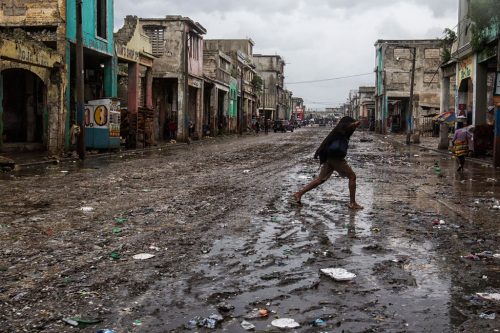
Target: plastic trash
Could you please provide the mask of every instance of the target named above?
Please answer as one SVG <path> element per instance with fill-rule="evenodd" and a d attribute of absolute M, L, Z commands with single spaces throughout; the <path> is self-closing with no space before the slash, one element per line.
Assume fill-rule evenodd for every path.
<path fill-rule="evenodd" d="M 62 321 L 71 326 L 77 327 L 80 324 L 77 321 L 70 318 L 63 318 Z"/>
<path fill-rule="evenodd" d="M 300 327 L 300 324 L 295 321 L 294 319 L 288 318 L 281 318 L 279 319 L 273 320 L 271 323 L 272 326 L 279 328 L 296 328 Z"/>
<path fill-rule="evenodd" d="M 154 254 L 144 253 L 140 253 L 142 254 L 137 254 L 133 256 L 133 259 L 138 260 L 145 260 L 150 259 L 156 256 Z"/>
<path fill-rule="evenodd" d="M 133 326 L 141 326 L 142 325 L 142 321 L 140 320 L 136 320 L 133 322 Z"/>
<path fill-rule="evenodd" d="M 432 224 L 435 225 L 442 225 L 446 224 L 444 220 L 433 220 Z"/>
<path fill-rule="evenodd" d="M 496 318 L 496 313 L 492 311 L 487 311 L 482 313 L 478 316 L 482 319 L 491 320 L 495 320 Z"/>
<path fill-rule="evenodd" d="M 122 229 L 118 227 L 116 227 L 112 229 L 112 231 L 114 234 L 118 234 L 122 232 Z"/>
<path fill-rule="evenodd" d="M 128 219 L 126 218 L 121 217 L 117 217 L 116 219 L 115 217 L 115 222 L 119 224 L 122 224 L 128 221 Z"/>
<path fill-rule="evenodd" d="M 90 212 L 94 211 L 94 208 L 89 206 L 83 206 L 85 207 L 81 207 L 80 210 L 83 212 Z"/>
<path fill-rule="evenodd" d="M 325 269 L 321 269 L 321 272 L 337 281 L 349 281 L 355 278 L 356 274 L 349 272 L 346 270 L 342 268 L 329 268 Z"/>
<path fill-rule="evenodd" d="M 483 299 L 491 301 L 500 302 L 500 293 L 476 293 L 476 295 Z"/>
<path fill-rule="evenodd" d="M 242 321 L 241 324 L 242 328 L 248 331 L 253 330 L 256 328 L 253 324 L 247 321 Z"/>
<path fill-rule="evenodd" d="M 317 319 L 312 322 L 312 326 L 317 327 L 322 327 L 326 325 L 326 323 L 323 319 L 319 318 Z"/>
<path fill-rule="evenodd" d="M 264 308 L 260 308 L 262 309 L 253 309 L 250 313 L 245 316 L 246 319 L 254 319 L 268 317 L 270 311 Z"/>
<path fill-rule="evenodd" d="M 198 316 L 189 321 L 185 326 L 186 329 L 194 329 L 198 327 L 203 327 L 211 329 L 215 329 L 218 323 L 224 319 L 223 317 L 218 314 L 213 314 L 207 318 L 203 318 Z"/>
<path fill-rule="evenodd" d="M 121 258 L 121 256 L 119 252 L 114 251 L 110 253 L 110 257 L 114 260 L 117 260 Z"/>
<path fill-rule="evenodd" d="M 115 331 L 108 329 L 101 329 L 97 331 L 95 332 L 97 333 L 116 333 Z"/>

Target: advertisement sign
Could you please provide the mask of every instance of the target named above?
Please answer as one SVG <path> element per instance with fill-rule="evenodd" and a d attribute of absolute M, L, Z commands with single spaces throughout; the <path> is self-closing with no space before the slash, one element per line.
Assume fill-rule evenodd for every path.
<path fill-rule="evenodd" d="M 463 60 L 458 63 L 458 79 L 459 85 L 464 79 L 473 78 L 475 66 L 474 65 L 474 60 L 473 56 L 470 56 L 470 57 Z"/>

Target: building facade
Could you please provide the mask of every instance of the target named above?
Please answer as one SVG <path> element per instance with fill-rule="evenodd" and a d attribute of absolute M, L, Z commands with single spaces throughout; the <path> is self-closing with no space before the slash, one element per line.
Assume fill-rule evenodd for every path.
<path fill-rule="evenodd" d="M 2 32 L 0 38 L 0 151 L 11 150 L 44 150 L 50 155 L 61 155 L 65 146 L 64 138 L 67 107 L 64 95 L 68 81 L 66 74 L 65 60 L 66 52 L 66 26 L 65 22 L 66 0 L 34 1 L 9 1 L 0 6 L 0 28 Z"/>
<path fill-rule="evenodd" d="M 231 57 L 219 50 L 209 50 L 205 40 L 204 61 L 204 70 L 205 92 L 204 123 L 205 131 L 208 131 L 207 135 L 216 135 L 222 133 L 228 133 L 232 131 L 236 132 L 236 122 L 230 120 L 235 118 L 234 112 L 230 112 L 229 106 L 232 63 Z"/>
<path fill-rule="evenodd" d="M 211 39 L 205 41 L 205 49 L 211 52 L 216 51 L 220 51 L 230 56 L 232 60 L 231 76 L 237 80 L 238 90 L 238 95 L 236 103 L 237 112 L 235 117 L 236 123 L 236 128 L 241 132 L 249 128 L 257 116 L 257 96 L 254 85 L 254 78 L 256 74 L 253 53 L 254 42 L 250 39 Z M 232 116 L 229 120 L 231 131 L 234 127 L 234 120 Z"/>
<path fill-rule="evenodd" d="M 155 58 L 152 54 L 152 47 L 150 39 L 142 29 L 136 16 L 126 16 L 124 26 L 114 35 L 115 51 L 118 63 L 118 96 L 121 102 L 121 137 L 125 139 L 127 147 L 148 146 L 155 144 L 157 138 L 161 137 L 163 128 L 159 125 L 164 123 L 165 119 L 160 119 L 158 110 L 153 109 L 152 88 L 153 78 L 152 73 L 153 63 Z"/>
<path fill-rule="evenodd" d="M 377 131 L 381 133 L 394 132 L 405 132 L 410 125 L 414 130 L 418 131 L 423 119 L 439 114 L 440 104 L 440 93 L 439 68 L 441 64 L 442 40 L 378 40 L 375 45 L 376 51 L 376 107 L 375 126 Z M 410 105 L 411 85 L 413 75 L 414 75 L 413 96 L 413 105 Z M 415 58 L 415 66 L 411 65 Z"/>
<path fill-rule="evenodd" d="M 273 120 L 285 119 L 286 115 L 286 110 L 284 88 L 284 75 L 285 61 L 280 55 L 265 55 L 255 54 L 254 59 L 258 75 L 263 79 L 263 90 L 259 97 L 260 103 L 259 111 L 261 116 L 266 118 L 264 119 L 275 119 Z"/>
<path fill-rule="evenodd" d="M 153 65 L 153 106 L 158 110 L 160 119 L 159 128 L 165 128 L 170 122 L 175 125 L 175 139 L 183 141 L 191 139 L 201 138 L 203 134 L 203 100 L 204 96 L 203 65 L 203 36 L 207 30 L 200 24 L 187 17 L 177 16 L 167 16 L 163 18 L 139 18 L 139 24 L 151 41 L 152 47 L 152 53 L 156 58 Z"/>
<path fill-rule="evenodd" d="M 451 60 L 441 67 L 442 101 L 442 112 L 454 112 L 456 117 L 464 119 L 468 125 L 474 125 L 474 155 L 491 155 L 494 148 L 494 126 L 495 122 L 494 115 L 495 104 L 494 97 L 494 86 L 498 63 L 498 30 L 494 24 L 480 32 L 484 40 L 483 45 L 476 48 L 473 44 L 473 29 L 470 28 L 473 24 L 470 0 L 460 0 L 459 5 L 457 38 L 451 49 Z M 448 131 L 445 126 L 440 132 L 440 148 L 447 148 L 449 143 L 448 136 Z"/>

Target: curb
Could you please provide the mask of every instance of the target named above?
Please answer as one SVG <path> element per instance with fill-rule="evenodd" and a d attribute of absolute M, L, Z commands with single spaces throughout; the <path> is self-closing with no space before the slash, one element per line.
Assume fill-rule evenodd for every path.
<path fill-rule="evenodd" d="M 454 156 L 447 151 L 435 148 L 431 148 L 417 144 L 411 144 L 411 146 L 417 147 L 423 149 L 435 152 L 444 155 L 451 157 Z M 493 162 L 482 160 L 475 158 L 470 157 L 466 157 L 466 160 L 471 162 L 474 163 L 485 165 L 493 167 Z M 399 145 L 400 146 L 405 146 L 407 145 L 401 142 L 400 142 L 393 138 L 386 136 L 382 137 L 388 140 L 395 144 Z M 378 137 L 382 136 L 379 134 L 377 134 Z"/>
<path fill-rule="evenodd" d="M 212 139 L 205 138 L 201 140 L 191 141 L 190 143 L 180 142 L 175 144 L 167 143 L 162 143 L 152 147 L 129 149 L 120 150 L 95 154 L 89 155 L 86 156 L 86 160 L 98 158 L 106 158 L 118 155 L 118 154 L 128 156 L 140 153 L 147 152 L 168 148 L 172 150 L 175 150 L 188 147 L 191 145 L 200 145 L 206 142 L 213 142 L 222 139 L 237 137 L 239 136 L 235 134 L 236 135 L 226 135 L 219 137 L 212 137 Z M 46 160 L 36 160 L 20 163 L 16 163 L 14 170 L 18 170 L 45 165 L 54 165 L 76 161 L 79 161 L 79 158 L 69 157 L 63 157 L 59 158 L 55 158 Z"/>

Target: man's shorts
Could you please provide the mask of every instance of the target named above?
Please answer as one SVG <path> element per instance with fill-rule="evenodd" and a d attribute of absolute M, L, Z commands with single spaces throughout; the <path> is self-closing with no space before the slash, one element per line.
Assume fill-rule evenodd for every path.
<path fill-rule="evenodd" d="M 324 181 L 330 178 L 330 177 L 335 170 L 341 177 L 348 178 L 355 175 L 352 169 L 348 164 L 345 159 L 328 159 L 322 166 L 320 171 L 319 178 Z"/>

